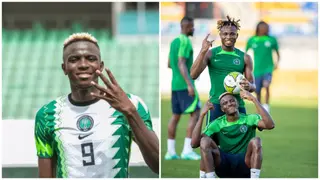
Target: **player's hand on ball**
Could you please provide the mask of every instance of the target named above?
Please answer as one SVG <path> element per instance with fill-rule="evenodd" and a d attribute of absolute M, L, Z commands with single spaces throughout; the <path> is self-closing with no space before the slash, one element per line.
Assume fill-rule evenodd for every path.
<path fill-rule="evenodd" d="M 203 115 L 208 114 L 206 113 L 210 110 L 213 110 L 214 108 L 213 104 L 210 102 L 210 97 L 209 100 L 206 102 L 201 111 L 202 116 Z"/>
<path fill-rule="evenodd" d="M 244 78 L 240 81 L 239 85 L 240 83 L 240 88 L 248 91 L 251 89 L 251 83 L 245 78 Z"/>
<path fill-rule="evenodd" d="M 107 101 L 112 107 L 121 112 L 126 112 L 135 109 L 135 107 L 129 99 L 125 92 L 122 89 L 117 82 L 113 75 L 109 69 L 106 69 L 106 71 L 110 80 L 110 82 L 103 74 L 103 73 L 98 70 L 96 72 L 97 75 L 101 78 L 105 85 L 105 87 L 102 86 L 92 81 L 91 82 L 96 88 L 100 90 L 100 94 L 92 93 L 91 94 L 91 95 L 100 99 L 103 99 Z"/>
<path fill-rule="evenodd" d="M 240 97 L 243 99 L 250 100 L 248 101 L 253 101 L 255 98 L 251 93 L 244 89 L 241 89 L 240 93 Z"/>
<path fill-rule="evenodd" d="M 209 33 L 202 42 L 202 46 L 201 51 L 203 52 L 207 52 L 208 51 L 211 46 L 212 48 L 212 44 L 214 41 L 215 40 L 209 41 L 208 38 L 210 35 L 210 33 Z"/>

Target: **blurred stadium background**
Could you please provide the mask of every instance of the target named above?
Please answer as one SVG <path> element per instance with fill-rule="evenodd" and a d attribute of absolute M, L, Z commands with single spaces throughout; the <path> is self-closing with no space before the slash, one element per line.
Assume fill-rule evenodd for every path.
<path fill-rule="evenodd" d="M 220 41 L 216 27 L 217 20 L 226 18 L 226 14 L 240 20 L 241 27 L 236 45 L 237 48 L 244 50 L 248 38 L 255 33 L 256 24 L 262 19 L 270 25 L 271 34 L 277 37 L 280 49 L 281 58 L 278 70 L 274 72 L 271 88 L 271 113 L 276 123 L 276 128 L 270 132 L 266 131 L 256 133 L 263 139 L 264 156 L 261 177 L 289 178 L 294 177 L 314 178 L 318 177 L 318 53 L 318 2 L 229 2 L 161 2 L 161 38 L 160 83 L 162 97 L 161 101 L 162 167 L 162 177 L 183 177 L 192 178 L 199 177 L 199 162 L 191 161 L 164 161 L 164 155 L 167 150 L 167 125 L 171 115 L 170 95 L 171 91 L 171 70 L 167 68 L 167 60 L 170 42 L 180 33 L 180 20 L 186 15 L 195 18 L 195 32 L 192 38 L 195 59 L 199 52 L 203 38 L 210 32 L 213 36 L 217 36 L 214 46 L 220 45 Z M 201 95 L 202 102 L 207 101 L 210 88 L 208 72 L 206 69 L 196 82 L 196 86 Z M 180 122 L 177 134 L 177 153 L 181 152 L 189 116 L 185 116 Z M 247 102 L 247 110 L 250 114 L 255 112 L 254 106 Z M 253 57 L 253 53 L 249 50 L 249 54 Z"/>
<path fill-rule="evenodd" d="M 69 81 L 61 70 L 63 42 L 70 34 L 83 31 L 91 33 L 97 38 L 106 67 L 109 67 L 124 90 L 139 96 L 147 103 L 153 118 L 154 129 L 159 136 L 159 60 L 159 44 L 158 40 L 159 28 L 159 2 L 121 2 L 117 3 L 105 2 L 98 3 L 94 2 L 86 3 L 56 3 L 52 2 L 40 3 L 7 3 L 2 4 L 3 9 L 2 34 L 2 83 L 2 108 L 3 129 L 2 134 L 2 173 L 4 178 L 10 178 L 27 177 L 34 178 L 38 177 L 37 167 L 37 160 L 33 135 L 34 119 L 36 112 L 40 107 L 59 96 L 70 92 Z M 130 165 L 130 177 L 158 177 L 147 168 L 137 146 L 133 142 Z"/>

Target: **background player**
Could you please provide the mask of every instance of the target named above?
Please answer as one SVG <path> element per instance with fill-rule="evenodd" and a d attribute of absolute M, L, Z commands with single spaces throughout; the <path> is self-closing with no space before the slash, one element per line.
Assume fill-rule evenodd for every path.
<path fill-rule="evenodd" d="M 265 103 L 263 106 L 269 113 L 270 86 L 272 78 L 272 72 L 277 68 L 279 63 L 280 57 L 277 39 L 274 37 L 269 35 L 269 26 L 265 21 L 261 21 L 257 24 L 255 36 L 249 38 L 246 47 L 246 53 L 250 49 L 252 49 L 254 53 L 254 74 L 255 78 L 257 99 L 261 102 L 261 90 L 263 86 L 266 90 Z M 274 49 L 277 55 L 277 59 L 274 64 L 273 57 L 273 51 Z"/>
<path fill-rule="evenodd" d="M 168 67 L 172 69 L 172 97 L 171 95 L 172 110 L 173 114 L 169 122 L 168 127 L 168 131 L 167 152 L 165 156 L 165 160 L 179 159 L 180 157 L 176 154 L 175 147 L 176 128 L 182 114 L 190 114 L 190 118 L 187 130 L 187 134 L 185 139 L 184 146 L 181 156 L 182 159 L 195 160 L 199 160 L 200 156 L 195 152 L 193 150 L 191 146 L 191 137 L 193 129 L 199 116 L 200 108 L 200 103 L 198 94 L 195 87 L 194 82 L 190 76 L 190 69 L 192 65 L 193 61 L 193 50 L 191 42 L 188 36 L 192 36 L 194 32 L 194 23 L 192 18 L 188 17 L 184 17 L 181 21 L 181 34 L 171 42 L 169 58 L 168 63 Z"/>
<path fill-rule="evenodd" d="M 251 57 L 239 49 L 235 48 L 235 44 L 238 37 L 238 31 L 240 28 L 239 20 L 236 21 L 228 16 L 227 15 L 227 20 L 219 20 L 217 28 L 219 30 L 219 34 L 221 41 L 222 45 L 208 50 L 212 45 L 213 41 L 208 41 L 209 33 L 203 41 L 202 44 L 201 50 L 196 60 L 191 69 L 191 77 L 194 79 L 199 78 L 198 77 L 208 65 L 211 86 L 210 95 L 211 96 L 210 101 L 214 104 L 214 109 L 210 110 L 207 117 L 207 124 L 211 121 L 223 115 L 224 113 L 221 109 L 219 102 L 219 97 L 225 90 L 223 84 L 224 79 L 227 74 L 231 72 L 236 71 L 244 74 L 245 78 L 241 84 L 243 88 L 251 92 L 255 91 L 254 78 L 252 72 L 252 61 Z M 239 111 L 245 114 L 246 112 L 244 103 L 240 96 L 235 96 L 239 102 Z M 204 176 L 204 172 L 203 161 L 201 161 L 200 170 L 200 176 Z"/>
<path fill-rule="evenodd" d="M 110 80 L 110 82 L 102 73 L 104 66 L 97 41 L 94 37 L 86 33 L 78 33 L 72 35 L 65 41 L 63 51 L 63 62 L 62 67 L 64 74 L 68 76 L 70 82 L 71 92 L 68 96 L 62 96 L 42 107 L 37 113 L 35 123 L 35 135 L 37 152 L 38 158 L 39 176 L 48 178 L 53 177 L 107 177 L 111 178 L 115 177 L 124 178 L 128 177 L 128 167 L 131 143 L 132 138 L 138 145 L 146 163 L 154 172 L 158 173 L 159 161 L 159 146 L 158 139 L 152 129 L 152 124 L 148 108 L 142 100 L 137 96 L 130 94 L 126 94 L 117 83 L 110 70 L 106 70 Z M 106 86 L 106 87 L 98 85 L 98 75 Z"/>
<path fill-rule="evenodd" d="M 202 122 L 209 109 L 214 109 L 213 104 L 208 101 L 201 113 L 200 118 L 195 128 L 195 133 L 192 137 L 192 147 L 201 147 L 202 160 L 204 161 L 206 173 L 206 178 L 215 178 L 217 174 L 221 178 L 250 178 L 258 178 L 260 175 L 260 171 L 262 163 L 262 149 L 261 140 L 259 137 L 255 137 L 256 133 L 256 127 L 263 129 L 274 129 L 274 123 L 268 112 L 264 109 L 256 98 L 250 93 L 248 91 L 242 90 L 240 93 L 242 98 L 253 102 L 257 110 L 258 114 L 253 114 L 247 115 L 239 113 L 238 106 L 238 102 L 232 94 L 228 93 L 224 93 L 219 97 L 221 108 L 225 115 L 218 118 L 209 124 L 204 131 L 201 138 L 200 132 L 201 130 Z M 218 137 L 213 142 L 211 138 L 215 136 Z"/>

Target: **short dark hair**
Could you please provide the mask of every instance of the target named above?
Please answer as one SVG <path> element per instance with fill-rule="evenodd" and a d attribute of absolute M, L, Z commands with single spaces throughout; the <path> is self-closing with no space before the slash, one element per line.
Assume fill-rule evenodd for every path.
<path fill-rule="evenodd" d="M 217 23 L 217 29 L 220 31 L 222 27 L 227 26 L 233 26 L 237 28 L 237 30 L 240 30 L 240 23 L 239 25 L 240 19 L 236 20 L 227 15 L 227 20 L 219 20 Z"/>
<path fill-rule="evenodd" d="M 194 19 L 190 17 L 186 16 L 182 18 L 180 22 L 180 25 L 182 25 L 182 23 L 186 21 L 186 22 L 190 22 L 194 21 Z"/>
<path fill-rule="evenodd" d="M 264 24 L 268 26 L 269 28 L 269 26 L 265 21 L 261 21 L 257 24 L 256 28 L 256 32 L 255 30 L 256 37 L 258 34 L 258 30 L 260 25 Z M 268 36 L 269 34 L 269 30 L 266 35 Z"/>

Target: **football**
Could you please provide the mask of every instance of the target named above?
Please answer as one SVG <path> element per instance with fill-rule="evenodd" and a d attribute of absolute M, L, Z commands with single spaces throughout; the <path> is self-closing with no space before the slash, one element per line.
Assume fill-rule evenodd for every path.
<path fill-rule="evenodd" d="M 237 72 L 232 72 L 230 73 L 225 77 L 224 82 L 224 87 L 227 92 L 234 94 L 239 94 L 240 92 L 240 84 L 238 84 L 242 81 L 241 80 L 245 78 L 241 73 Z"/>

